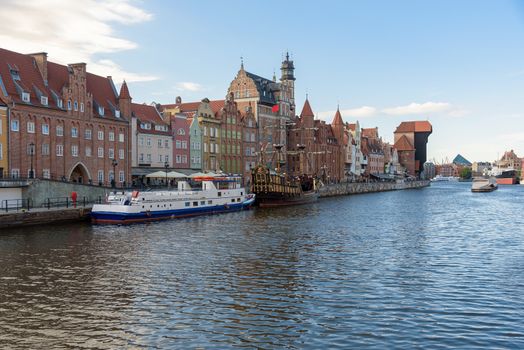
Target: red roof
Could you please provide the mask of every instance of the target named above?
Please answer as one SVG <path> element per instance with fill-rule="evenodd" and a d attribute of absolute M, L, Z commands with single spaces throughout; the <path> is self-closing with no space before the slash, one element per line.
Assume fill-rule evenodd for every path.
<path fill-rule="evenodd" d="M 348 127 L 351 131 L 355 131 L 356 127 L 356 124 L 354 123 L 350 123 L 349 125 L 348 123 Z"/>
<path fill-rule="evenodd" d="M 336 113 L 332 122 L 332 125 L 344 125 L 344 123 L 342 119 L 341 114 L 339 110 L 339 108 L 338 107 Z"/>
<path fill-rule="evenodd" d="M 404 134 L 394 145 L 395 146 L 393 147 L 399 151 L 410 151 L 415 149 L 409 140 Z"/>
<path fill-rule="evenodd" d="M 175 104 L 171 104 L 161 105 L 161 110 L 168 109 L 172 109 L 179 108 L 180 112 L 185 113 L 188 117 L 194 115 L 198 108 L 202 102 L 198 101 L 199 102 L 191 102 Z M 209 104 L 212 110 L 215 114 L 220 111 L 220 109 L 224 107 L 225 103 L 225 100 L 209 100 Z"/>
<path fill-rule="evenodd" d="M 414 132 L 427 132 L 431 133 L 432 131 L 432 126 L 430 122 L 428 121 L 411 121 L 407 122 L 403 122 L 399 125 L 395 131 L 395 133 Z"/>
<path fill-rule="evenodd" d="M 126 83 L 125 80 L 124 80 L 120 90 L 119 98 L 122 99 L 131 99 L 131 97 Z"/>
<path fill-rule="evenodd" d="M 145 133 L 158 134 L 166 135 L 170 135 L 170 131 L 165 131 L 155 130 L 155 125 L 161 125 L 169 127 L 169 123 L 163 120 L 155 107 L 149 105 L 132 103 L 131 108 L 132 112 L 137 119 L 141 122 L 148 122 L 154 125 L 152 125 L 151 129 L 144 129 L 140 128 L 140 123 L 138 123 L 138 128 Z"/>
<path fill-rule="evenodd" d="M 378 134 L 378 128 L 362 128 L 362 132 L 361 133 L 363 137 L 368 137 L 374 139 L 378 139 L 379 135 Z"/>
<path fill-rule="evenodd" d="M 314 114 L 309 103 L 308 99 L 306 99 L 301 113 L 300 116 L 300 117 L 309 116 L 314 117 Z"/>

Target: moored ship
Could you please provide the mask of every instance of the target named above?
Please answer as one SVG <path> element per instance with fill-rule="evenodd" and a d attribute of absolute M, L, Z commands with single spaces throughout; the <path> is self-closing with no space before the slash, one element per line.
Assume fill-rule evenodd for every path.
<path fill-rule="evenodd" d="M 500 174 L 496 176 L 496 180 L 497 184 L 510 185 L 516 184 L 518 183 L 517 176 L 517 171 L 513 170 L 505 170 L 500 173 Z"/>
<path fill-rule="evenodd" d="M 202 177 L 193 179 L 202 185 L 200 189 L 193 189 L 188 181 L 179 181 L 177 190 L 169 191 L 162 191 L 140 192 L 136 191 L 120 194 L 114 194 L 108 197 L 107 203 L 94 205 L 91 212 L 91 221 L 96 224 L 123 224 L 161 220 L 238 211 L 249 208 L 255 202 L 255 195 L 246 193 L 245 189 L 240 187 L 240 177 Z"/>

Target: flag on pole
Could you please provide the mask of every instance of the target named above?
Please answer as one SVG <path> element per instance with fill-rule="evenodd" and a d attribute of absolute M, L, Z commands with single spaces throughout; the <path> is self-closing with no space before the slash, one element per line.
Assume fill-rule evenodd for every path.
<path fill-rule="evenodd" d="M 279 110 L 279 106 L 278 104 L 274 104 L 276 105 L 272 106 L 272 111 L 273 113 L 277 113 Z"/>

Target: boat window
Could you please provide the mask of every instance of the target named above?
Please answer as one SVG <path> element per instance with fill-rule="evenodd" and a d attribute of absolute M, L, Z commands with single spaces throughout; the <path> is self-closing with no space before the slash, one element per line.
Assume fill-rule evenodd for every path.
<path fill-rule="evenodd" d="M 231 199 L 231 202 L 234 203 L 235 201 L 235 199 Z"/>
<path fill-rule="evenodd" d="M 240 202 L 242 200 L 239 198 L 237 198 L 237 202 Z"/>
<path fill-rule="evenodd" d="M 218 197 L 221 197 L 222 194 L 219 190 L 218 195 Z"/>
<path fill-rule="evenodd" d="M 243 194 L 242 190 L 240 194 L 243 195 Z"/>
<path fill-rule="evenodd" d="M 198 206 L 198 202 L 196 200 L 194 203 L 193 201 L 193 206 Z"/>
<path fill-rule="evenodd" d="M 190 202 L 185 202 L 185 207 L 189 207 L 190 206 Z"/>
<path fill-rule="evenodd" d="M 208 204 L 212 204 L 212 200 L 208 200 Z"/>
<path fill-rule="evenodd" d="M 200 201 L 200 205 L 205 205 L 205 201 Z"/>
<path fill-rule="evenodd" d="M 142 208 L 145 208 L 145 206 L 142 206 Z"/>
<path fill-rule="evenodd" d="M 142 198 L 142 201 L 145 201 L 145 198 Z"/>

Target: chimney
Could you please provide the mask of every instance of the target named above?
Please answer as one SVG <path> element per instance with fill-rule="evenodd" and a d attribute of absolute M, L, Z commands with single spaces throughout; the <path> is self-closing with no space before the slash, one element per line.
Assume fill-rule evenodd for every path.
<path fill-rule="evenodd" d="M 34 59 L 37 66 L 41 74 L 44 81 L 44 82 L 46 86 L 48 81 L 47 62 L 47 53 L 45 52 L 40 52 L 42 53 L 38 53 L 28 54 Z"/>

